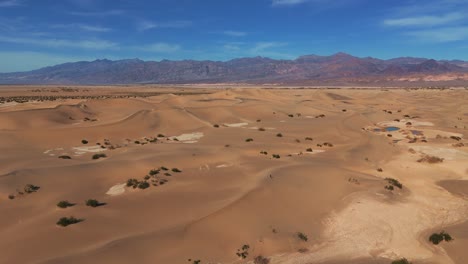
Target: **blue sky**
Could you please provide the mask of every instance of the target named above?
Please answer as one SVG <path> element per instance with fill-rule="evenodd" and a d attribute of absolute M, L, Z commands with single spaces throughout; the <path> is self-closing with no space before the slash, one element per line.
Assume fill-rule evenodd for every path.
<path fill-rule="evenodd" d="M 468 0 L 241 0 L 15 0 L 0 0 L 0 72 L 22 71 L 65 62 L 103 58 L 114 59 L 139 58 L 145 60 L 180 59 L 215 60 L 227 60 L 238 57 L 264 56 L 279 59 L 293 59 L 301 55 L 310 54 L 329 55 L 340 51 L 363 57 L 370 56 L 384 59 L 403 56 L 428 57 L 438 59 L 459 59 L 468 60 Z"/>

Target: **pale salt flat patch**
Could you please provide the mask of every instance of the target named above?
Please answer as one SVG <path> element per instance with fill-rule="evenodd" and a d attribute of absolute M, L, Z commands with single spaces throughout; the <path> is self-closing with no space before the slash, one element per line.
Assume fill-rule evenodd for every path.
<path fill-rule="evenodd" d="M 423 153 L 427 155 L 436 156 L 440 158 L 445 158 L 443 159 L 447 160 L 468 159 L 468 152 L 462 151 L 462 150 L 447 148 L 442 147 L 422 146 L 416 146 L 418 145 L 410 147 L 416 151 Z"/>
<path fill-rule="evenodd" d="M 81 146 L 79 147 L 75 147 L 71 148 L 74 150 L 75 157 L 76 156 L 82 155 L 88 153 L 94 153 L 103 152 L 107 150 L 108 149 L 102 148 L 100 147 L 102 146 Z"/>
<path fill-rule="evenodd" d="M 195 133 L 191 133 L 183 134 L 178 136 L 168 137 L 172 140 L 176 140 L 183 143 L 197 143 L 199 139 L 200 139 L 205 135 L 201 132 L 193 132 Z"/>
<path fill-rule="evenodd" d="M 225 168 L 230 167 L 233 165 L 231 164 L 219 164 L 221 165 L 217 165 L 216 168 Z"/>
<path fill-rule="evenodd" d="M 406 126 L 407 121 L 408 122 L 411 122 L 412 126 L 433 126 L 435 125 L 431 122 L 414 120 L 412 119 L 401 119 L 400 122 L 396 121 L 384 121 L 377 124 L 380 126 L 388 127 L 389 126 L 402 127 Z"/>
<path fill-rule="evenodd" d="M 248 123 L 226 123 L 222 125 L 225 125 L 223 126 L 230 127 L 243 127 L 248 125 Z"/>
<path fill-rule="evenodd" d="M 287 122 L 284 120 L 279 121 L 282 123 L 283 123 Z"/>
<path fill-rule="evenodd" d="M 124 183 L 122 184 L 118 184 L 111 187 L 106 193 L 108 195 L 115 196 L 123 194 L 125 192 L 125 188 L 126 184 Z"/>

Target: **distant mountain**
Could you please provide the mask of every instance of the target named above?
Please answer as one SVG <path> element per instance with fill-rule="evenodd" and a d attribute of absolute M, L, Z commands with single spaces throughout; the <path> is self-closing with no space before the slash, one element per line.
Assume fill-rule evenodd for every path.
<path fill-rule="evenodd" d="M 369 57 L 361 58 L 344 53 L 339 53 L 329 56 L 309 55 L 301 56 L 294 60 L 278 60 L 260 57 L 234 59 L 226 62 L 216 61 L 197 61 L 193 60 L 173 61 L 168 60 L 156 61 L 144 61 L 137 59 L 132 59 L 112 61 L 105 59 L 101 60 L 67 63 L 26 72 L 8 73 L 0 74 L 0 84 L 131 84 L 146 83 L 169 84 L 192 83 L 217 83 L 221 82 L 240 83 L 268 83 L 291 84 L 327 84 L 382 83 L 416 80 L 410 76 L 417 76 L 418 80 L 424 81 L 428 80 L 427 76 L 450 74 L 456 76 L 451 79 L 438 78 L 437 80 L 450 80 L 465 81 L 464 76 L 468 76 L 468 62 L 456 60 L 452 61 L 438 61 L 430 59 L 406 57 L 384 60 Z"/>

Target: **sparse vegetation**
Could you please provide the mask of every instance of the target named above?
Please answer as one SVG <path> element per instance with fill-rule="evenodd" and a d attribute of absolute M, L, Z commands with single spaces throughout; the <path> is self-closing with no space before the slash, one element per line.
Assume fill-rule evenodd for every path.
<path fill-rule="evenodd" d="M 12 200 L 15 199 L 15 196 L 11 194 L 9 196 L 8 194 L 8 199 Z"/>
<path fill-rule="evenodd" d="M 102 158 L 106 158 L 107 156 L 106 154 L 100 153 L 98 154 L 94 154 L 92 157 L 93 160 L 96 160 Z"/>
<path fill-rule="evenodd" d="M 144 181 L 140 182 L 139 182 L 137 187 L 140 189 L 146 189 L 150 187 L 150 184 L 148 182 Z"/>
<path fill-rule="evenodd" d="M 65 208 L 74 206 L 75 205 L 71 203 L 66 200 L 62 200 L 64 201 L 61 201 L 57 203 L 57 207 L 61 208 Z"/>
<path fill-rule="evenodd" d="M 278 154 L 272 154 L 272 157 L 276 159 L 280 159 L 280 155 Z"/>
<path fill-rule="evenodd" d="M 456 136 L 450 136 L 450 139 L 457 140 L 455 141 L 459 141 L 463 138 Z"/>
<path fill-rule="evenodd" d="M 313 138 L 309 137 L 306 137 L 305 140 L 308 141 L 313 141 Z"/>
<path fill-rule="evenodd" d="M 266 131 L 266 129 L 261 127 L 262 128 L 258 128 L 259 131 Z"/>
<path fill-rule="evenodd" d="M 311 148 L 307 148 L 306 151 L 309 152 L 313 152 L 313 149 Z"/>
<path fill-rule="evenodd" d="M 105 205 L 105 203 L 101 203 L 97 200 L 93 199 L 89 199 L 85 201 L 85 205 L 90 207 L 94 207 L 93 208 Z"/>
<path fill-rule="evenodd" d="M 61 159 L 65 159 L 68 160 L 72 159 L 70 156 L 66 155 L 62 155 L 57 158 Z"/>
<path fill-rule="evenodd" d="M 38 186 L 36 186 L 32 184 L 26 184 L 24 188 L 24 192 L 28 194 L 36 192 L 41 188 Z"/>
<path fill-rule="evenodd" d="M 429 237 L 429 241 L 431 241 L 434 245 L 438 245 L 440 242 L 444 241 L 448 242 L 454 239 L 449 235 L 449 234 L 444 231 L 443 231 L 439 233 L 434 233 Z"/>
<path fill-rule="evenodd" d="M 423 162 L 433 164 L 438 163 L 442 163 L 444 160 L 445 159 L 435 156 L 426 155 L 423 157 L 416 161 L 420 163 L 422 163 Z"/>
<path fill-rule="evenodd" d="M 221 127 L 217 124 L 214 124 L 213 126 L 214 128 L 218 128 Z"/>
<path fill-rule="evenodd" d="M 251 138 L 249 138 L 244 141 L 246 142 L 252 142 L 254 140 Z"/>
<path fill-rule="evenodd" d="M 72 216 L 70 217 L 64 217 L 60 218 L 56 224 L 60 226 L 65 227 L 74 224 L 84 221 L 83 219 L 78 219 Z"/>
<path fill-rule="evenodd" d="M 84 139 L 80 142 L 83 144 L 88 144 L 89 142 L 85 139 Z"/>
<path fill-rule="evenodd" d="M 279 133 L 275 135 L 278 137 L 283 137 L 282 133 Z"/>
<path fill-rule="evenodd" d="M 181 173 L 182 171 L 177 168 L 173 168 L 172 171 L 173 172 L 177 173 Z"/>
<path fill-rule="evenodd" d="M 267 155 L 268 155 L 268 152 L 266 151 L 261 151 L 260 154 Z"/>
<path fill-rule="evenodd" d="M 391 190 L 395 189 L 392 187 L 399 187 L 397 188 L 402 189 L 403 185 L 397 180 L 392 178 L 385 178 L 385 180 L 390 184 L 384 188 Z"/>
<path fill-rule="evenodd" d="M 254 260 L 254 264 L 269 264 L 270 262 L 271 261 L 267 258 L 260 255 L 260 256 L 255 257 Z"/>
<path fill-rule="evenodd" d="M 157 137 L 159 138 L 163 138 L 166 136 L 163 134 L 158 134 Z"/>
<path fill-rule="evenodd" d="M 411 264 L 411 262 L 410 262 L 405 258 L 403 258 L 398 260 L 392 261 L 392 263 L 390 264 Z"/>
<path fill-rule="evenodd" d="M 297 235 L 298 238 L 303 241 L 307 242 L 308 240 L 307 234 L 306 236 L 304 233 L 300 232 L 298 232 Z"/>
<path fill-rule="evenodd" d="M 248 254 L 249 254 L 248 251 L 250 248 L 250 246 L 246 244 L 244 245 L 243 245 L 241 249 L 238 249 L 236 254 L 237 256 L 242 258 L 243 259 L 247 258 Z"/>

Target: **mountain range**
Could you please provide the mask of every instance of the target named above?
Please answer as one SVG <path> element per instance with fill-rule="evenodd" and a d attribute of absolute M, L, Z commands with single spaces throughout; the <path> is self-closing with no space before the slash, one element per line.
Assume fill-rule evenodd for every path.
<path fill-rule="evenodd" d="M 423 58 L 403 57 L 385 60 L 368 57 L 362 58 L 343 53 L 338 53 L 330 56 L 309 55 L 301 56 L 293 60 L 279 60 L 262 57 L 242 58 L 225 61 L 198 61 L 194 60 L 172 61 L 168 60 L 156 61 L 144 61 L 137 59 L 118 60 L 114 61 L 105 59 L 101 60 L 74 62 L 57 65 L 26 72 L 0 73 L 0 84 L 93 84 L 97 85 L 112 84 L 150 84 L 230 83 L 273 84 L 308 85 L 397 85 L 401 83 L 419 85 L 423 83 L 457 85 L 468 85 L 468 62 L 459 60 L 436 60 Z"/>

